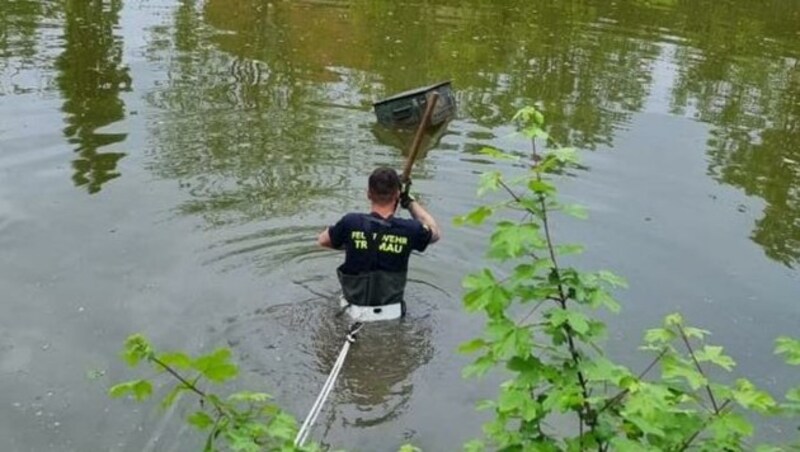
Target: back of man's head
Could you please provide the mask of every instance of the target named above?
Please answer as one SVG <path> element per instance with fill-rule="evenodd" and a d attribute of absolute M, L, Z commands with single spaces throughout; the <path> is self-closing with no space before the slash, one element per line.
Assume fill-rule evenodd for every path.
<path fill-rule="evenodd" d="M 393 202 L 401 189 L 401 182 L 398 174 L 394 169 L 386 167 L 379 167 L 373 171 L 369 178 L 368 188 L 371 201 L 378 204 L 383 205 Z"/>

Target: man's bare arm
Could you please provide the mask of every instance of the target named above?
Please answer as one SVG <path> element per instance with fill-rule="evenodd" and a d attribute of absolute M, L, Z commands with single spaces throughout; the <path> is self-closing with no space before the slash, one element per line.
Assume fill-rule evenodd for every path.
<path fill-rule="evenodd" d="M 414 200 L 409 204 L 408 209 L 412 217 L 416 219 L 429 228 L 432 234 L 431 239 L 431 243 L 437 242 L 441 237 L 441 231 L 435 220 L 424 208 L 420 203 Z"/>
<path fill-rule="evenodd" d="M 329 248 L 333 248 L 329 232 L 329 228 L 326 227 L 318 236 L 318 244 L 321 246 Z"/>

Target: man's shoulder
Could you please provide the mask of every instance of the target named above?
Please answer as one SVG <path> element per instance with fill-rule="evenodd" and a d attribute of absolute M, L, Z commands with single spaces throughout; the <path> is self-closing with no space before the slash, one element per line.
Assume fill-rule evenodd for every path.
<path fill-rule="evenodd" d="M 418 229 L 424 225 L 419 221 L 420 220 L 395 217 L 392 220 L 393 225 L 400 228 L 407 229 L 412 229 L 410 230 Z"/>
<path fill-rule="evenodd" d="M 350 221 L 359 220 L 359 221 L 367 214 L 358 212 L 348 212 L 341 217 L 340 221 Z"/>
<path fill-rule="evenodd" d="M 342 216 L 337 223 L 337 226 L 344 226 L 348 228 L 352 228 L 359 227 L 363 222 L 364 217 L 368 214 L 356 212 L 349 212 Z"/>

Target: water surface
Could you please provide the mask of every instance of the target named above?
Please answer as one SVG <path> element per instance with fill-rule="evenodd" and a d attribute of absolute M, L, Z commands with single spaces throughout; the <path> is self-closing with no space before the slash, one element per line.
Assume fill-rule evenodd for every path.
<path fill-rule="evenodd" d="M 370 103 L 392 93 L 450 78 L 459 99 L 458 117 L 428 143 L 424 158 L 415 169 L 415 189 L 444 227 L 445 240 L 412 262 L 408 292 L 411 315 L 404 323 L 372 327 L 352 353 L 314 437 L 351 450 L 391 450 L 408 441 L 429 450 L 451 450 L 478 434 L 482 417 L 471 409 L 475 401 L 492 395 L 498 378 L 463 383 L 458 374 L 467 360 L 452 353 L 457 344 L 480 331 L 481 322 L 460 310 L 461 277 L 482 264 L 487 231 L 452 228 L 449 219 L 474 207 L 476 175 L 489 168 L 512 169 L 488 162 L 476 153 L 484 144 L 527 151 L 507 123 L 518 107 L 535 104 L 544 109 L 556 140 L 584 150 L 588 171 L 562 181 L 565 197 L 588 206 L 590 222 L 558 221 L 557 237 L 586 244 L 585 268 L 611 268 L 628 277 L 632 288 L 620 295 L 625 310 L 611 321 L 610 350 L 636 364 L 634 351 L 644 328 L 656 324 L 664 314 L 679 310 L 731 351 L 743 374 L 772 391 L 783 392 L 795 376 L 771 354 L 774 336 L 798 333 L 800 274 L 800 6 L 797 2 L 639 0 L 564 2 L 509 0 L 500 5 L 474 0 L 456 2 L 332 1 L 0 0 L 0 307 L 0 449 L 9 451 L 76 450 L 191 450 L 197 437 L 179 421 L 192 407 L 187 402 L 165 415 L 152 405 L 106 400 L 105 388 L 131 375 L 116 356 L 125 336 L 141 330 L 162 347 L 206 351 L 223 344 L 232 347 L 243 370 L 242 386 L 270 392 L 297 417 L 304 417 L 340 348 L 344 323 L 333 318 L 338 254 L 315 247 L 314 235 L 344 212 L 365 208 L 365 178 L 376 165 L 402 166 L 408 136 L 377 128 Z M 781 425 L 765 425 L 765 437 L 782 437 Z"/>

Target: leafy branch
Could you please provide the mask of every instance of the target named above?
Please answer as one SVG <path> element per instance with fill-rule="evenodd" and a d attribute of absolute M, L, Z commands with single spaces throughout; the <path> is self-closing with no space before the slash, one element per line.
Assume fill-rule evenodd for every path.
<path fill-rule="evenodd" d="M 209 354 L 193 357 L 181 352 L 157 353 L 149 342 L 141 335 L 135 333 L 126 340 L 122 357 L 132 368 L 144 363 L 149 363 L 159 375 L 166 374 L 173 378 L 167 385 L 171 387 L 161 401 L 161 407 L 165 410 L 175 403 L 183 392 L 193 393 L 199 399 L 199 409 L 192 412 L 186 419 L 189 424 L 206 433 L 204 451 L 230 450 L 241 451 L 310 451 L 319 450 L 316 445 L 300 448 L 293 446 L 293 440 L 297 432 L 296 420 L 271 402 L 271 396 L 265 393 L 244 391 L 234 393 L 225 398 L 216 394 L 200 388 L 199 383 L 205 380 L 213 384 L 223 383 L 238 377 L 238 367 L 230 360 L 231 354 L 229 349 L 219 349 Z M 153 384 L 150 379 L 138 379 L 116 384 L 109 389 L 109 395 L 114 398 L 129 395 L 139 401 L 147 400 L 153 393 Z M 188 372 L 194 373 L 193 377 L 188 376 Z"/>
<path fill-rule="evenodd" d="M 666 317 L 664 327 L 646 331 L 644 350 L 657 353 L 650 363 L 638 374 L 608 359 L 601 351 L 606 325 L 590 314 L 601 307 L 617 313 L 619 306 L 610 291 L 627 285 L 623 279 L 607 271 L 588 272 L 560 264 L 563 256 L 582 252 L 581 245 L 556 243 L 553 236 L 551 214 L 558 211 L 581 219 L 586 217 L 584 208 L 559 202 L 553 177 L 581 168 L 576 150 L 554 144 L 544 129 L 544 114 L 528 106 L 514 117 L 521 133 L 531 140 L 533 157 L 527 175 L 510 180 L 500 171 L 485 172 L 480 179 L 479 195 L 500 191 L 511 197 L 506 201 L 480 206 L 455 221 L 478 227 L 507 210 L 527 212 L 521 220 L 497 219 L 490 237 L 488 255 L 511 275 L 500 280 L 486 267 L 464 278 L 466 311 L 483 313 L 487 321 L 483 336 L 463 343 L 459 351 L 469 353 L 483 352 L 464 372 L 465 376 L 480 376 L 499 366 L 511 372 L 512 378 L 501 385 L 497 399 L 480 403 L 480 407 L 493 409 L 496 417 L 484 426 L 485 439 L 468 443 L 467 451 L 482 451 L 489 445 L 498 450 L 675 450 L 743 450 L 755 429 L 742 414 L 751 411 L 767 416 L 800 412 L 800 389 L 789 392 L 786 403 L 780 403 L 743 378 L 730 385 L 712 381 L 702 365 L 706 363 L 730 372 L 736 364 L 720 347 L 706 344 L 707 331 L 687 326 L 677 313 Z M 548 427 L 554 417 L 572 413 L 578 420 L 575 434 L 554 434 Z M 778 348 L 790 364 L 800 364 L 800 349 L 792 339 L 780 338 Z M 495 159 L 523 164 L 521 153 L 485 147 L 481 152 Z M 519 322 L 514 320 L 515 305 L 535 304 Z M 536 151 L 537 139 L 552 145 L 543 152 Z M 651 379 L 652 370 L 660 365 L 661 374 Z M 532 338 L 549 338 L 550 346 Z M 541 310 L 549 302 L 555 302 L 555 306 Z"/>

